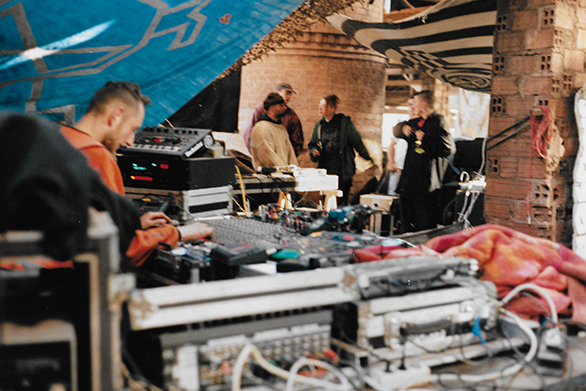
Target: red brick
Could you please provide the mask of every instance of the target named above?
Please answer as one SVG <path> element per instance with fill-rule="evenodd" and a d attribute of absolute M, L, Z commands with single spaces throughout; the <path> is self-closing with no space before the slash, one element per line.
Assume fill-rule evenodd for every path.
<path fill-rule="evenodd" d="M 487 223 L 501 225 L 530 236 L 535 237 L 552 240 L 555 240 L 555 226 L 550 224 L 535 222 L 528 223 L 527 219 L 520 220 L 504 219 L 489 217 L 487 215 L 486 219 Z"/>
<path fill-rule="evenodd" d="M 506 220 L 512 218 L 511 203 L 509 200 L 501 198 L 493 197 L 486 195 L 485 202 L 485 213 L 486 217 L 502 219 Z"/>
<path fill-rule="evenodd" d="M 545 221 L 539 218 L 542 216 L 542 211 L 531 210 L 532 215 L 529 220 L 527 217 L 526 208 L 523 212 L 523 207 L 527 208 L 525 203 L 519 207 L 520 217 L 519 219 L 512 219 L 505 224 L 508 227 L 531 236 L 549 239 L 552 237 L 552 233 L 555 228 L 555 224 L 550 221 Z M 537 219 L 533 217 L 533 213 L 536 213 Z"/>
<path fill-rule="evenodd" d="M 576 18 L 575 7 L 570 7 L 562 2 L 558 2 L 555 7 L 554 25 L 556 28 L 571 29 L 575 29 Z"/>
<path fill-rule="evenodd" d="M 534 8 L 546 6 L 550 5 L 557 4 L 557 1 L 555 0 L 530 0 L 529 4 L 525 3 L 522 4 L 526 4 L 527 8 Z"/>
<path fill-rule="evenodd" d="M 552 77 L 527 77 L 525 80 L 525 86 L 524 90 L 527 95 L 547 95 L 552 93 Z"/>
<path fill-rule="evenodd" d="M 554 74 L 559 74 L 563 73 L 564 69 L 563 67 L 564 61 L 564 56 L 562 53 L 554 52 L 552 55 L 551 68 L 551 72 Z"/>
<path fill-rule="evenodd" d="M 527 193 L 527 181 L 518 179 L 516 180 L 508 179 L 492 178 L 489 182 L 487 179 L 485 194 L 496 197 L 508 198 L 512 200 L 525 200 Z"/>
<path fill-rule="evenodd" d="M 533 180 L 547 180 L 551 179 L 551 172 L 548 171 L 546 165 L 548 161 L 537 156 L 532 146 L 528 146 L 532 158 L 523 160 L 522 164 L 519 165 L 519 177 L 529 178 Z M 529 172 L 529 165 L 531 169 L 531 172 Z"/>
<path fill-rule="evenodd" d="M 526 75 L 530 75 L 538 71 L 538 67 L 539 57 L 535 52 L 531 54 L 527 54 L 511 55 L 509 60 L 511 64 L 509 74 Z"/>
<path fill-rule="evenodd" d="M 527 222 L 527 216 L 529 215 L 532 224 L 537 223 L 543 223 L 548 224 L 552 222 L 553 208 L 540 205 L 531 204 L 528 211 L 527 208 L 527 202 L 523 201 L 518 201 L 515 206 L 515 216 L 514 220 L 520 222 Z"/>
<path fill-rule="evenodd" d="M 585 55 L 583 51 L 579 50 L 566 50 L 564 53 L 564 69 L 569 70 L 580 71 L 584 71 L 584 63 Z"/>
<path fill-rule="evenodd" d="M 558 116 L 563 117 L 568 117 L 568 114 L 572 114 L 568 107 L 566 98 L 549 97 L 537 96 L 534 102 L 536 108 L 539 104 L 539 100 L 543 101 L 545 98 L 548 102 L 548 106 L 553 114 L 554 118 Z"/>
<path fill-rule="evenodd" d="M 510 30 L 516 31 L 520 30 L 525 31 L 539 28 L 538 27 L 538 9 L 531 9 L 527 11 L 519 11 L 513 13 L 513 22 Z"/>
<path fill-rule="evenodd" d="M 572 126 L 568 118 L 557 116 L 555 119 L 555 125 L 560 135 L 564 140 L 568 138 L 577 138 L 576 127 Z"/>
<path fill-rule="evenodd" d="M 497 53 L 502 54 L 510 52 L 518 52 L 523 47 L 524 41 L 524 32 L 512 32 L 508 31 L 506 32 L 500 32 L 496 34 L 495 39 L 495 48 Z"/>
<path fill-rule="evenodd" d="M 553 48 L 554 38 L 554 29 L 546 29 L 539 31 L 526 31 L 525 38 L 523 43 L 523 47 L 527 50 L 539 50 L 549 48 Z"/>
<path fill-rule="evenodd" d="M 504 157 L 500 159 L 500 174 L 501 178 L 513 178 L 517 177 L 518 171 L 518 166 L 519 162 L 517 158 L 511 157 Z"/>
<path fill-rule="evenodd" d="M 586 83 L 586 72 L 582 72 L 574 75 L 574 77 L 573 90 L 576 91 L 582 88 Z"/>
<path fill-rule="evenodd" d="M 487 148 L 491 148 L 487 152 L 487 156 L 493 157 L 494 156 L 506 157 L 527 158 L 531 155 L 529 154 L 530 136 L 530 128 L 527 128 L 519 133 L 514 137 L 504 140 L 504 137 L 495 138 L 487 143 Z M 504 134 L 504 136 L 513 134 L 515 130 L 510 130 Z M 496 145 L 500 140 L 503 143 Z"/>
<path fill-rule="evenodd" d="M 490 216 L 487 214 L 485 214 L 485 219 L 487 224 L 491 224 L 498 225 L 507 226 L 507 222 L 510 220 L 507 218 L 503 219 L 503 218 L 494 217 Z"/>
<path fill-rule="evenodd" d="M 511 127 L 521 119 L 508 116 L 491 116 L 489 119 L 489 126 L 488 133 L 489 137 L 497 134 Z"/>
<path fill-rule="evenodd" d="M 517 94 L 518 90 L 516 78 L 512 77 L 508 77 L 495 75 L 492 79 L 492 94 L 497 95 L 510 95 Z"/>
<path fill-rule="evenodd" d="M 539 180 L 532 178 L 532 183 L 530 197 L 530 201 L 532 206 L 541 206 L 551 208 L 553 204 L 553 191 L 552 187 L 547 180 Z"/>
<path fill-rule="evenodd" d="M 535 99 L 525 98 L 519 95 L 512 96 L 507 96 L 505 100 L 505 110 L 506 114 L 512 117 L 517 117 L 521 119 L 530 114 L 531 109 L 535 107 L 534 100 Z"/>
<path fill-rule="evenodd" d="M 524 178 L 529 178 L 530 175 L 532 179 L 536 179 L 540 180 L 547 179 L 551 176 L 546 172 L 545 161 L 536 156 L 533 152 L 530 145 L 528 145 L 526 150 L 531 151 L 531 161 L 528 157 L 520 161 L 518 167 L 518 176 Z M 529 173 L 529 166 L 531 163 L 531 173 Z"/>
<path fill-rule="evenodd" d="M 555 227 L 553 225 L 531 221 L 531 224 L 528 224 L 527 221 L 518 221 L 514 222 L 510 222 L 507 226 L 512 229 L 526 234 L 531 236 L 546 239 L 553 240 L 554 235 L 553 232 Z"/>
<path fill-rule="evenodd" d="M 518 202 L 515 206 L 516 208 L 514 221 L 515 220 L 519 222 L 528 221 L 528 214 L 532 224 L 549 225 L 555 225 L 555 218 L 556 212 L 553 206 L 536 205 L 535 203 L 530 204 L 529 210 L 526 202 Z"/>

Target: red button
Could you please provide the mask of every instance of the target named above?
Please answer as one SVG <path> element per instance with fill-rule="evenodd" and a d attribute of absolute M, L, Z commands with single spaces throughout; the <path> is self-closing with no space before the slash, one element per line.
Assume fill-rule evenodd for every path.
<path fill-rule="evenodd" d="M 139 181 L 153 181 L 153 179 L 152 177 L 140 176 L 131 176 L 131 179 Z"/>

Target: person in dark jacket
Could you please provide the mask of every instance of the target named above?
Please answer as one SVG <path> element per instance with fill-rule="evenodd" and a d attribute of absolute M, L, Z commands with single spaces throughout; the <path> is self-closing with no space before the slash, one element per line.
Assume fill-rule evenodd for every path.
<path fill-rule="evenodd" d="M 337 200 L 340 205 L 347 205 L 349 194 L 356 168 L 355 161 L 356 152 L 363 158 L 372 162 L 370 155 L 363 143 L 362 139 L 350 117 L 340 113 L 336 113 L 337 107 L 340 101 L 336 95 L 329 95 L 320 100 L 318 111 L 322 119 L 315 124 L 312 136 L 308 144 L 309 156 L 313 162 L 318 162 L 318 168 L 326 169 L 328 175 L 338 175 L 339 188 L 343 193 L 342 197 Z"/>
<path fill-rule="evenodd" d="M 402 214 L 401 218 L 405 232 L 411 232 L 435 228 L 440 223 L 439 194 L 449 163 L 449 157 L 456 152 L 455 142 L 447 129 L 447 124 L 444 117 L 434 111 L 435 98 L 432 91 L 425 90 L 415 94 L 413 100 L 414 110 L 420 113 L 420 117 L 405 122 L 394 136 L 404 138 L 408 144 L 403 170 L 396 191 L 400 198 Z"/>

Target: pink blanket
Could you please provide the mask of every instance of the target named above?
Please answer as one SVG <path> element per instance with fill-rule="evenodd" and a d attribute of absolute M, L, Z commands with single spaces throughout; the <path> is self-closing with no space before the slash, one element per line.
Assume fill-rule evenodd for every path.
<path fill-rule="evenodd" d="M 384 258 L 394 258 L 422 254 L 429 255 L 435 253 L 439 255 L 472 258 L 478 260 L 481 271 L 480 279 L 490 281 L 496 285 L 499 296 L 502 298 L 518 285 L 526 283 L 532 283 L 546 290 L 551 297 L 559 314 L 571 315 L 572 320 L 586 323 L 586 261 L 571 250 L 555 242 L 530 236 L 502 226 L 487 224 L 458 232 L 433 238 L 424 245 L 414 249 L 396 249 L 384 254 Z M 547 316 L 550 312 L 548 303 L 539 295 L 531 291 L 524 291 L 509 302 L 506 308 L 524 318 L 537 320 L 541 314 Z"/>

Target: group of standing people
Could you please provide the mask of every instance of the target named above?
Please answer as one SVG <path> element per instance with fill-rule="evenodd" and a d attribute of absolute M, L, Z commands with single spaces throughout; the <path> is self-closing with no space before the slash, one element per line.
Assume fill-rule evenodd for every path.
<path fill-rule="evenodd" d="M 296 113 L 287 105 L 295 91 L 289 83 L 280 83 L 254 111 L 249 125 L 243 134 L 245 143 L 251 153 L 253 168 L 298 165 L 297 158 L 304 148 L 304 138 L 301 123 Z M 309 156 L 312 162 L 317 162 L 319 168 L 326 169 L 328 175 L 337 175 L 339 179 L 339 188 L 342 192 L 342 196 L 337 200 L 340 205 L 348 204 L 349 191 L 352 185 L 352 179 L 356 171 L 355 160 L 355 152 L 368 161 L 372 160 L 359 134 L 349 116 L 337 112 L 338 105 L 341 100 L 335 95 L 328 95 L 320 100 L 318 110 L 321 119 L 316 123 L 308 145 Z"/>
<path fill-rule="evenodd" d="M 409 120 L 397 124 L 393 130 L 393 137 L 388 150 L 387 170 L 389 174 L 389 186 L 386 194 L 399 196 L 403 232 L 411 232 L 435 228 L 441 223 L 440 191 L 449 165 L 449 159 L 456 151 L 455 143 L 449 131 L 445 118 L 434 111 L 435 99 L 432 91 L 426 90 L 415 93 L 409 100 Z M 298 165 L 297 158 L 303 149 L 304 139 L 299 116 L 287 105 L 295 91 L 290 84 L 280 83 L 255 110 L 250 123 L 244 134 L 244 140 L 251 153 L 254 168 Z M 327 95 L 319 101 L 318 111 L 321 119 L 316 123 L 307 147 L 310 159 L 330 175 L 337 175 L 342 196 L 338 200 L 339 205 L 346 205 L 356 169 L 355 162 L 356 153 L 367 160 L 373 161 L 350 117 L 336 111 L 341 100 L 335 95 Z"/>

